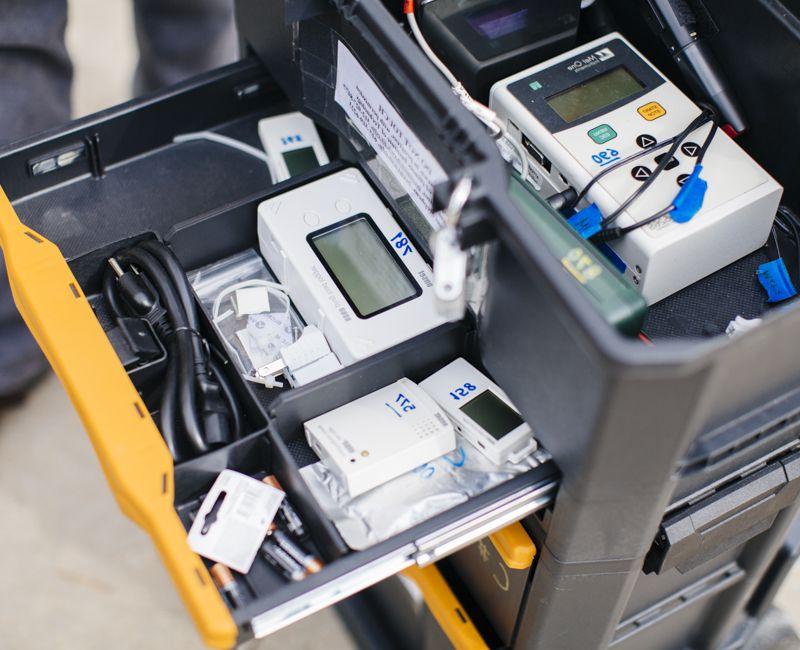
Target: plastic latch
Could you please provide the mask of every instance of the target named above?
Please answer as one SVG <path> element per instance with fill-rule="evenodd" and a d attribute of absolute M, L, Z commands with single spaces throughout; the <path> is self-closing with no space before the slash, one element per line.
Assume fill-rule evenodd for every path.
<path fill-rule="evenodd" d="M 762 264 L 758 267 L 756 275 L 760 283 L 768 295 L 767 302 L 779 302 L 797 295 L 797 291 L 792 283 L 783 259 L 784 258 L 780 257 L 776 259 Z"/>
<path fill-rule="evenodd" d="M 593 203 L 588 206 L 571 217 L 567 221 L 570 226 L 583 238 L 588 239 L 599 233 L 602 227 L 603 216 L 596 204 Z"/>
<path fill-rule="evenodd" d="M 536 547 L 528 534 L 520 523 L 516 522 L 488 536 L 503 561 L 510 569 L 523 570 L 530 568 L 537 553 Z"/>
<path fill-rule="evenodd" d="M 702 165 L 696 165 L 690 176 L 686 180 L 677 195 L 673 202 L 674 208 L 670 213 L 672 220 L 679 223 L 685 223 L 692 219 L 702 208 L 708 184 L 704 179 L 700 178 L 700 174 L 702 171 Z"/>
<path fill-rule="evenodd" d="M 466 306 L 466 294 L 465 289 L 468 264 L 468 253 L 460 248 L 456 231 L 454 227 L 448 225 L 440 230 L 435 232 L 432 239 L 433 258 L 433 277 L 435 305 L 438 314 L 450 321 L 457 321 L 464 317 Z"/>

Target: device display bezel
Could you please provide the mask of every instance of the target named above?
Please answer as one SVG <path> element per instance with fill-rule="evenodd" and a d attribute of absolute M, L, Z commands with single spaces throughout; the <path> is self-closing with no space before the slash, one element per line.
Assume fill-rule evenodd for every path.
<path fill-rule="evenodd" d="M 572 30 L 578 15 L 564 10 L 563 3 L 539 3 L 535 6 L 526 6 L 525 0 L 506 0 L 505 5 L 515 5 L 521 9 L 527 9 L 531 15 L 539 16 L 541 25 L 560 25 L 539 31 L 524 28 L 513 30 L 495 38 L 491 38 L 480 32 L 471 21 L 479 14 L 495 9 L 500 10 L 496 3 L 489 1 L 458 3 L 454 12 L 452 5 L 443 10 L 443 15 L 438 17 L 459 43 L 463 44 L 469 55 L 482 62 L 497 58 L 512 52 L 538 48 L 544 43 L 557 40 Z M 438 9 L 435 3 L 425 10 L 435 14 Z M 552 11 L 553 15 L 542 19 L 541 11 Z"/>
<path fill-rule="evenodd" d="M 361 212 L 309 233 L 306 237 L 306 241 L 325 270 L 357 317 L 363 320 L 367 320 L 415 299 L 421 296 L 423 292 L 421 287 L 385 236 L 368 213 Z M 357 306 L 314 242 L 314 239 L 354 222 L 364 220 L 377 236 L 378 240 L 383 244 L 392 259 L 411 284 L 414 290 L 413 294 L 403 299 L 390 304 L 382 308 L 364 315 Z"/>
<path fill-rule="evenodd" d="M 611 112 L 636 101 L 664 84 L 666 80 L 626 43 L 618 38 L 566 59 L 557 62 L 544 69 L 532 73 L 508 85 L 508 91 L 527 108 L 548 131 L 555 133 L 597 120 Z M 564 120 L 549 104 L 547 100 L 582 83 L 586 83 L 613 70 L 622 64 L 644 86 L 640 91 L 612 103 L 571 122 Z M 606 50 L 612 54 L 601 61 L 598 55 Z"/>

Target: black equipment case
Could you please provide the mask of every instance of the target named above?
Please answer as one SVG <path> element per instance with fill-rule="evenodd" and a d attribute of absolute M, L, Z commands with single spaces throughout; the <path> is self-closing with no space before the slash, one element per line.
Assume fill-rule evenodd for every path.
<path fill-rule="evenodd" d="M 765 312 L 763 325 L 736 338 L 673 336 L 649 345 L 622 336 L 604 321 L 509 200 L 507 167 L 484 128 L 464 108 L 402 27 L 399 14 L 374 0 L 237 0 L 237 15 L 244 57 L 236 64 L 0 149 L 0 183 L 14 209 L 0 209 L 0 234 L 17 303 L 77 406 L 122 508 L 151 534 L 207 644 L 224 647 L 267 634 L 413 566 L 433 563 L 520 519 L 540 551 L 528 575 L 513 637 L 514 648 L 741 648 L 785 573 L 785 540 L 800 503 L 800 311 L 791 305 Z M 351 164 L 360 167 L 424 250 L 430 230 L 400 194 L 390 189 L 371 149 L 334 100 L 339 44 L 347 47 L 441 165 L 449 179 L 435 189 L 435 205 L 443 207 L 457 179 L 469 175 L 474 184 L 458 228 L 463 247 L 490 242 L 487 298 L 480 318 L 446 325 L 302 388 L 266 393 L 235 377 L 248 432 L 240 441 L 174 467 L 148 413 L 154 410 L 128 380 L 103 331 L 110 326 L 100 292 L 100 269 L 108 255 L 138 239 L 157 238 L 168 243 L 188 270 L 255 246 L 257 205 L 265 198 Z M 517 404 L 554 460 L 365 551 L 351 552 L 309 493 L 297 469 L 314 460 L 302 436 L 302 422 L 405 376 L 418 381 L 459 355 L 479 361 Z M 222 469 L 276 474 L 304 517 L 327 567 L 298 584 L 283 584 L 267 570 L 252 570 L 247 582 L 254 598 L 244 608 L 229 610 L 208 576 L 207 565 L 188 549 L 184 533 L 199 500 Z M 797 148 L 800 144 L 800 22 L 788 2 L 708 0 L 709 11 L 725 25 L 711 43 L 738 89 L 753 126 L 741 142 L 786 188 L 785 203 L 799 208 Z M 258 161 L 212 143 L 172 143 L 179 133 L 209 129 L 258 145 L 256 121 L 295 107 L 319 123 L 334 163 L 270 187 Z M 626 2 L 609 2 L 606 17 L 659 65 L 658 46 Z M 45 174 L 31 174 L 32 165 L 67 151 L 77 153 L 72 163 Z M 711 302 L 717 319 L 731 320 L 730 301 Z M 457 584 L 457 563 L 443 571 Z M 204 322 L 203 335 L 216 341 L 210 322 Z M 732 291 L 752 292 L 754 287 L 734 284 Z"/>

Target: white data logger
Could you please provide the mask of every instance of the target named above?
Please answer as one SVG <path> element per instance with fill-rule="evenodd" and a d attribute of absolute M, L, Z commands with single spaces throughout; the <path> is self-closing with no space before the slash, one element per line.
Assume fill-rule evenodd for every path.
<path fill-rule="evenodd" d="M 526 423 L 504 392 L 493 382 L 464 359 L 458 358 L 419 384 L 447 413 L 455 424 L 456 430 L 484 455 L 498 466 L 508 462 L 516 463 L 538 449 L 531 427 Z"/>
<path fill-rule="evenodd" d="M 305 431 L 309 445 L 353 497 L 361 494 L 453 450 L 456 444 L 454 428 L 443 411 L 430 396 L 412 381 L 403 379 L 305 423 Z"/>
<path fill-rule="evenodd" d="M 272 162 L 272 166 L 276 177 L 272 181 L 276 183 L 328 163 L 330 163 L 313 121 L 299 112 L 293 112 L 262 119 L 258 123 L 259 136 L 266 153 Z"/>
<path fill-rule="evenodd" d="M 342 364 L 347 365 L 420 334 L 444 322 L 436 310 L 431 269 L 358 169 L 346 169 L 266 200 L 258 208 L 258 233 L 261 252 L 308 324 L 316 325 L 323 333 Z"/>
<path fill-rule="evenodd" d="M 702 111 L 655 68 L 619 34 L 612 34 L 521 72 L 492 86 L 490 104 L 507 125 L 511 136 L 521 142 L 530 157 L 529 181 L 545 198 L 572 186 L 580 191 L 597 175 L 632 154 L 653 148 L 652 153 L 614 169 L 593 185 L 580 208 L 594 202 L 606 218 L 649 178 L 669 147 L 653 147 L 681 133 Z M 702 177 L 708 184 L 701 210 L 688 221 L 679 224 L 668 215 L 632 231 L 610 244 L 626 276 L 640 289 L 648 303 L 654 303 L 746 255 L 766 243 L 783 189 L 723 131 L 718 129 L 703 161 Z M 668 207 L 695 168 L 695 161 L 712 126 L 707 123 L 688 136 L 658 178 L 615 222 L 616 227 L 630 226 Z"/>

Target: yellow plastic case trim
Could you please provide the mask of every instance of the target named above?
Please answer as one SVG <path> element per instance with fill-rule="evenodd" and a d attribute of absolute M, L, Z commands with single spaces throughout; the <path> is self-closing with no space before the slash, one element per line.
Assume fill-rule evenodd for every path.
<path fill-rule="evenodd" d="M 435 565 L 430 565 L 424 568 L 413 566 L 404 570 L 402 574 L 414 581 L 421 591 L 428 608 L 454 648 L 458 650 L 488 650 L 488 646 Z"/>
<path fill-rule="evenodd" d="M 523 570 L 530 568 L 538 550 L 521 523 L 517 522 L 489 535 L 490 540 L 501 558 L 510 569 Z"/>
<path fill-rule="evenodd" d="M 123 512 L 150 535 L 162 558 L 204 641 L 211 647 L 230 648 L 237 642 L 237 627 L 199 556 L 189 548 L 186 532 L 173 507 L 173 463 L 167 448 L 147 409 L 130 380 L 57 246 L 21 223 L 4 192 L 0 187 L 0 245 L 3 249 L 10 284 L 17 307 L 67 392 L 87 431 L 109 484 Z"/>

